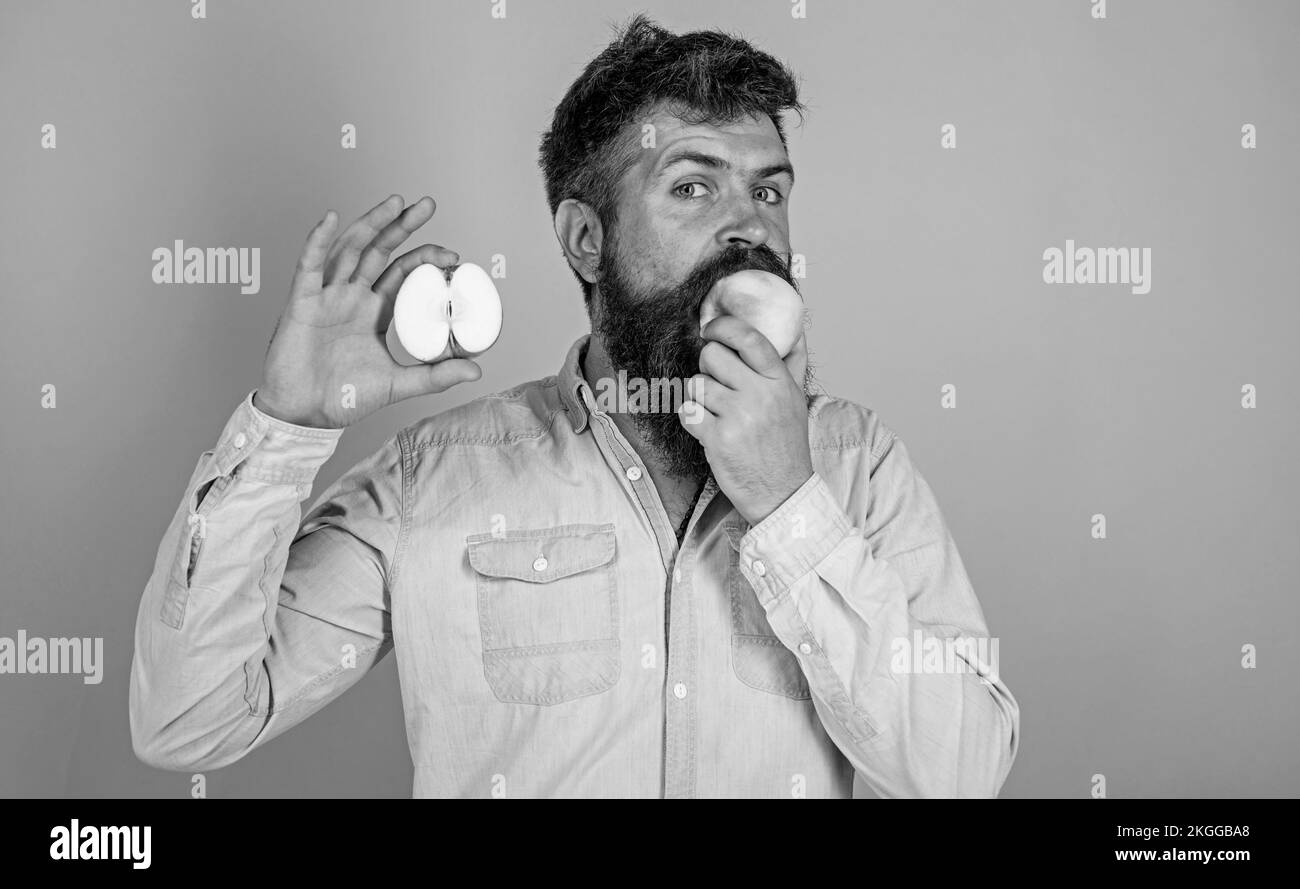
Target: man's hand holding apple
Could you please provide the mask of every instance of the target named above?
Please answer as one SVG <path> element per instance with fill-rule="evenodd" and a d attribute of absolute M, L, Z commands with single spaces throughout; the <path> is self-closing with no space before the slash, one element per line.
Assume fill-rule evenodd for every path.
<path fill-rule="evenodd" d="M 679 411 L 679 420 L 703 446 L 717 486 L 752 526 L 760 523 L 813 475 L 808 435 L 808 406 L 802 383 L 807 366 L 807 349 L 800 312 L 797 338 L 788 336 L 788 320 L 774 326 L 757 317 L 780 341 L 793 338 L 794 344 L 784 359 L 771 339 L 749 322 L 735 315 L 721 314 L 706 323 L 701 333 L 707 341 L 699 357 L 700 372 L 687 382 L 688 398 Z"/>
<path fill-rule="evenodd" d="M 473 360 L 458 358 L 406 367 L 393 360 L 385 341 L 397 294 L 408 273 L 427 262 L 440 268 L 457 264 L 459 255 L 434 244 L 421 245 L 389 264 L 390 254 L 433 216 L 436 204 L 427 196 L 404 209 L 401 196 L 393 195 L 357 219 L 336 239 L 337 215 L 332 210 L 311 230 L 293 278 L 290 296 L 268 347 L 262 382 L 254 396 L 254 406 L 273 417 L 297 425 L 325 428 L 343 428 L 390 404 L 416 396 L 444 391 L 457 383 L 477 380 L 482 372 Z"/>

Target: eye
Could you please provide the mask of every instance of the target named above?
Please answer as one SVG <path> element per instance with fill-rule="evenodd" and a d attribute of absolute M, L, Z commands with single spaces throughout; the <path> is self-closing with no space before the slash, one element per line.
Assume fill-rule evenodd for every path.
<path fill-rule="evenodd" d="M 770 186 L 759 186 L 755 191 L 756 196 L 760 193 L 766 193 L 771 196 L 770 199 L 761 197 L 759 199 L 766 203 L 777 205 L 783 202 L 784 196 L 776 189 Z"/>
<path fill-rule="evenodd" d="M 692 194 L 681 194 L 681 189 L 694 188 L 694 187 L 705 188 L 704 184 L 699 182 L 691 182 L 681 184 L 673 189 L 674 194 L 677 194 L 682 197 L 689 198 L 702 197 L 702 195 Z"/>

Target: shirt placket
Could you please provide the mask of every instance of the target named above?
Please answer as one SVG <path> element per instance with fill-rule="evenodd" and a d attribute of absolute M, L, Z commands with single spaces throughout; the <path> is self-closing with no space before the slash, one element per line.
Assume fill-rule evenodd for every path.
<path fill-rule="evenodd" d="M 697 618 L 691 583 L 691 571 L 682 571 L 682 563 L 690 564 L 692 551 L 692 532 L 697 521 L 707 508 L 717 490 L 714 480 L 709 478 L 689 520 L 679 554 L 676 534 L 643 463 L 606 413 L 597 410 L 585 386 L 581 391 L 591 417 L 598 421 L 593 426 L 598 444 L 609 465 L 629 482 L 634 494 L 654 532 L 666 574 L 670 573 L 666 588 L 665 665 L 664 792 L 665 798 L 693 798 L 696 794 L 698 747 L 697 681 L 698 677 Z"/>

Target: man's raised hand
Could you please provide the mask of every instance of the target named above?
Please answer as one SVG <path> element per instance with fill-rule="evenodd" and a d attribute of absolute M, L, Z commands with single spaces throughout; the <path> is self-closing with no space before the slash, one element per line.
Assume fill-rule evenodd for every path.
<path fill-rule="evenodd" d="M 291 285 L 291 293 L 268 347 L 262 382 L 254 396 L 254 406 L 272 417 L 298 425 L 325 428 L 343 428 L 383 407 L 407 398 L 444 391 L 457 383 L 477 380 L 482 372 L 473 360 L 455 359 L 405 368 L 393 360 L 384 342 L 397 292 L 408 273 L 423 262 L 445 267 L 459 262 L 458 254 L 437 245 L 425 244 L 389 263 L 390 254 L 435 214 L 434 200 L 426 196 L 403 210 L 402 196 L 394 194 L 367 212 L 335 238 L 338 216 L 331 210 L 310 232 Z"/>

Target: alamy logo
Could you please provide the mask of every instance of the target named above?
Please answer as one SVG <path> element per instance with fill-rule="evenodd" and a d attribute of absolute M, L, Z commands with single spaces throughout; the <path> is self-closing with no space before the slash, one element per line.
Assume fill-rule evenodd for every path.
<path fill-rule="evenodd" d="M 260 248 L 241 248 L 225 247 L 213 248 L 185 247 L 182 240 L 175 240 L 173 248 L 160 247 L 153 250 L 152 257 L 155 263 L 151 276 L 155 284 L 216 284 L 239 283 L 243 294 L 257 294 L 260 289 Z"/>
<path fill-rule="evenodd" d="M 685 404 L 686 409 L 682 414 L 682 422 L 693 425 L 702 421 L 703 415 L 698 403 L 690 399 L 688 382 L 678 378 L 652 378 L 630 377 L 625 369 L 619 369 L 616 378 L 599 377 L 593 386 L 596 409 L 606 413 L 678 413 Z"/>
<path fill-rule="evenodd" d="M 103 637 L 83 638 L 52 638 L 28 637 L 25 630 L 19 629 L 15 638 L 0 635 L 0 674 L 64 674 L 83 675 L 83 684 L 96 685 L 102 681 L 103 669 Z"/>
<path fill-rule="evenodd" d="M 1077 247 L 1072 239 L 1066 239 L 1064 251 L 1056 247 L 1047 247 L 1042 256 L 1044 261 L 1043 280 L 1050 284 L 1129 284 L 1133 294 L 1147 294 L 1151 287 L 1151 248 Z"/>
<path fill-rule="evenodd" d="M 980 675 L 982 683 L 989 685 L 998 680 L 999 656 L 999 641 L 997 637 L 970 637 L 966 636 L 946 637 L 926 636 L 917 628 L 911 638 L 895 637 L 891 645 L 891 672 L 898 674 L 950 674 L 973 673 Z"/>
<path fill-rule="evenodd" d="M 49 833 L 53 841 L 50 847 L 50 857 L 54 860 L 130 860 L 134 869 L 147 869 L 151 862 L 151 827 L 123 826 L 119 827 L 80 825 L 78 819 L 72 819 L 70 826 L 57 826 Z"/>

